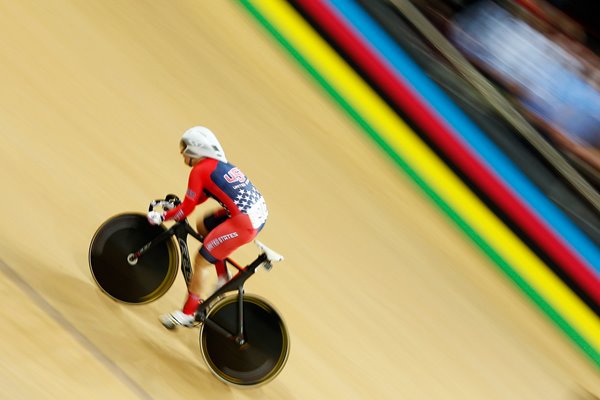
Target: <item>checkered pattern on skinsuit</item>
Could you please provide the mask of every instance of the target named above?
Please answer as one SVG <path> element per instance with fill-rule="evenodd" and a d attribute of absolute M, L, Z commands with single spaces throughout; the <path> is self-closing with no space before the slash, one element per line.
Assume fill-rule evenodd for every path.
<path fill-rule="evenodd" d="M 234 202 L 243 213 L 247 214 L 252 206 L 263 197 L 254 186 L 250 186 L 250 190 L 242 189 L 239 190 Z"/>
<path fill-rule="evenodd" d="M 258 190 L 256 190 L 251 184 L 249 188 L 239 190 L 233 203 L 240 208 L 239 209 L 250 217 L 252 224 L 255 229 L 259 229 L 265 223 L 268 216 L 268 210 L 264 199 Z"/>

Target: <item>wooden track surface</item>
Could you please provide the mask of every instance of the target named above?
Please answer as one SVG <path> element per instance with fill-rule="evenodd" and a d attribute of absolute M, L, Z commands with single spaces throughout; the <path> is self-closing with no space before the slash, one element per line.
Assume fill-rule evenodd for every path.
<path fill-rule="evenodd" d="M 2 185 L 0 229 L 0 398 L 15 399 L 540 399 L 578 399 L 600 394 L 599 372 L 402 173 L 398 171 L 235 1 L 59 1 L 45 2 L 1 0 L 0 9 L 0 181 Z M 99 292 L 88 271 L 88 244 L 96 228 L 111 215 L 126 211 L 144 211 L 149 201 L 170 192 L 184 194 L 188 170 L 178 153 L 179 134 L 194 124 L 206 124 L 218 134 L 230 160 L 245 170 L 264 194 L 270 207 L 270 219 L 260 239 L 286 256 L 286 261 L 248 281 L 247 290 L 269 299 L 285 317 L 293 340 L 289 362 L 277 380 L 259 388 L 240 391 L 222 384 L 210 374 L 199 355 L 196 330 L 165 331 L 156 316 L 181 306 L 185 290 L 180 276 L 168 294 L 150 305 L 129 307 L 115 303 Z M 233 257 L 244 263 L 256 253 L 250 245 Z M 198 208 L 197 215 L 215 204 L 205 204 Z"/>

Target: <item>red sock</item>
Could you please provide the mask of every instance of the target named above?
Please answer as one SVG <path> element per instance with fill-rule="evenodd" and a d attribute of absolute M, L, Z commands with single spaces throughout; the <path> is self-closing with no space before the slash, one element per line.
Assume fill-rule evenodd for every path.
<path fill-rule="evenodd" d="M 202 302 L 202 299 L 196 294 L 189 292 L 188 296 L 183 308 L 183 313 L 189 315 L 193 315 L 201 302 Z"/>
<path fill-rule="evenodd" d="M 214 264 L 216 269 L 217 276 L 222 279 L 227 280 L 229 280 L 229 276 L 225 263 L 225 262 L 226 261 L 220 260 Z"/>

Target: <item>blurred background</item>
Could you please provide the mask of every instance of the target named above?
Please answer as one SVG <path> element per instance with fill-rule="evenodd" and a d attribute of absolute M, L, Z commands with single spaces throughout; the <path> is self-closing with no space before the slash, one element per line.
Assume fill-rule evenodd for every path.
<path fill-rule="evenodd" d="M 421 399 L 594 399 L 600 397 L 600 239 L 599 82 L 597 5 L 579 1 L 337 0 L 116 1 L 90 2 L 59 0 L 52 2 L 0 1 L 0 179 L 4 195 L 0 197 L 0 316 L 4 319 L 0 335 L 0 398 L 181 399 L 185 398 L 262 399 L 344 398 Z M 134 307 L 113 302 L 98 290 L 88 270 L 88 246 L 95 231 L 106 219 L 121 212 L 145 212 L 148 202 L 169 193 L 185 194 L 188 170 L 177 151 L 180 134 L 193 125 L 206 125 L 217 134 L 230 160 L 247 173 L 266 198 L 271 216 L 259 239 L 286 257 L 286 261 L 248 281 L 247 290 L 270 300 L 285 318 L 293 342 L 289 360 L 281 374 L 266 386 L 244 390 L 227 387 L 211 375 L 200 356 L 197 330 L 165 331 L 156 317 L 181 305 L 186 289 L 181 275 L 167 294 L 153 303 Z M 257 250 L 249 245 L 233 257 L 241 264 L 252 259 Z M 199 205 L 192 219 L 216 204 Z"/>
<path fill-rule="evenodd" d="M 523 1 L 509 2 L 478 1 L 470 2 L 418 2 L 419 7 L 431 21 L 485 77 L 491 80 L 539 132 L 555 145 L 590 181 L 597 189 L 598 181 L 598 107 L 600 103 L 598 96 L 599 81 L 598 34 L 598 5 L 575 1 Z"/>

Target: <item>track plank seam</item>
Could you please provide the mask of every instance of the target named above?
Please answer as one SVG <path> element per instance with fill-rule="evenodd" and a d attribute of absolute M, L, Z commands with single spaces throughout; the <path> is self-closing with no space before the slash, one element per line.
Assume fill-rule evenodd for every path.
<path fill-rule="evenodd" d="M 47 301 L 30 285 L 10 266 L 0 258 L 0 271 L 9 279 L 47 315 L 62 327 L 73 338 L 95 358 L 111 372 L 116 378 L 124 384 L 136 394 L 138 398 L 146 400 L 154 400 L 151 396 L 121 368 L 105 354 L 71 323 L 54 307 Z"/>

